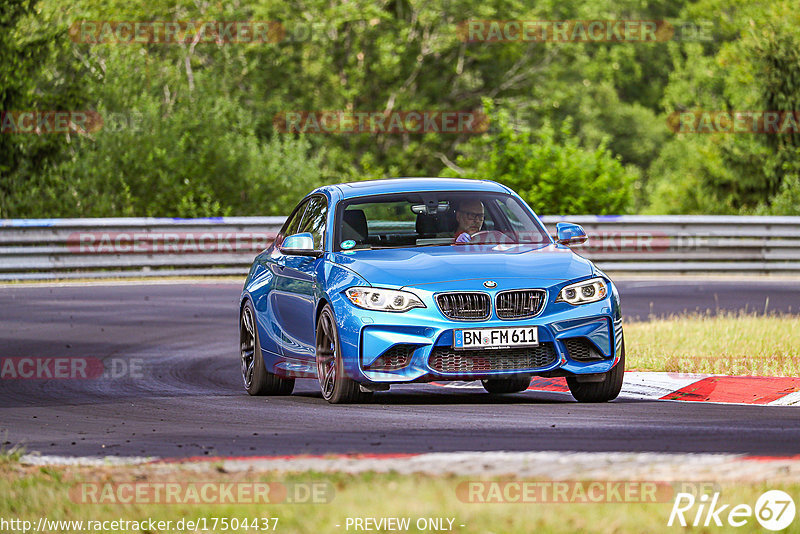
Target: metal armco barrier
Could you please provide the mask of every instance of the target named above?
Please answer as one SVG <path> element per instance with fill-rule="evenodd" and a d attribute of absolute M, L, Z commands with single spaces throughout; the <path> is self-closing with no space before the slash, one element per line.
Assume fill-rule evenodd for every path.
<path fill-rule="evenodd" d="M 800 217 L 781 216 L 589 216 L 543 217 L 544 221 L 553 234 L 556 222 L 566 221 L 582 224 L 590 239 L 583 247 L 574 247 L 576 251 L 595 262 L 602 269 L 611 272 L 723 273 L 800 273 Z"/>
<path fill-rule="evenodd" d="M 2 220 L 0 224 L 0 280 L 49 279 L 137 276 L 245 275 L 254 256 L 270 244 L 282 225 L 285 217 L 227 217 L 194 219 L 142 218 Z M 574 250 L 597 263 L 599 267 L 609 272 L 652 273 L 800 273 L 800 217 L 720 216 L 544 216 L 543 221 L 554 235 L 556 222 L 567 221 L 583 225 L 590 241 Z"/>

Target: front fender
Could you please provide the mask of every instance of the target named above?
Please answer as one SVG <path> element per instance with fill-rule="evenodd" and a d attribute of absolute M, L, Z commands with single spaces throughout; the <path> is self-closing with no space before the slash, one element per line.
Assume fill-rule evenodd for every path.
<path fill-rule="evenodd" d="M 339 335 L 340 351 L 346 376 L 357 380 L 360 375 L 358 368 L 358 339 L 362 324 L 361 319 L 352 313 L 353 305 L 347 298 L 344 293 L 347 288 L 355 286 L 371 286 L 368 282 L 354 271 L 333 262 L 327 261 L 323 265 L 323 283 L 318 286 L 325 289 L 320 294 L 317 309 L 317 319 L 325 303 L 330 305 L 334 314 Z M 351 356 L 355 354 L 355 359 Z"/>

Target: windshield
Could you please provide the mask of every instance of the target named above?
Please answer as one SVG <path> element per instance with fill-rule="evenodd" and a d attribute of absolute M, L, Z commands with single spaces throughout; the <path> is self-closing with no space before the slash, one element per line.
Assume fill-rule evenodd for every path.
<path fill-rule="evenodd" d="M 481 244 L 549 244 L 551 239 L 518 198 L 506 194 L 477 192 L 431 192 L 426 193 L 396 194 L 357 198 L 343 202 L 338 213 L 334 251 L 347 250 L 433 246 L 457 246 Z"/>

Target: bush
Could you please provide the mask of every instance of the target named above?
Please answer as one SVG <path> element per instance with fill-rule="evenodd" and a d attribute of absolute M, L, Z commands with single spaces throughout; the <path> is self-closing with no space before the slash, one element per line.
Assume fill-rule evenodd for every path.
<path fill-rule="evenodd" d="M 320 181 L 320 153 L 312 155 L 307 140 L 277 134 L 264 141 L 257 137 L 244 111 L 226 99 L 209 99 L 205 101 L 190 101 L 176 106 L 170 114 L 163 116 L 159 105 L 154 102 L 139 102 L 140 108 L 125 113 L 131 120 L 125 122 L 125 127 L 113 131 L 105 128 L 73 143 L 72 157 L 56 165 L 48 172 L 34 175 L 27 181 L 28 193 L 16 197 L 12 212 L 16 217 L 75 216 L 144 216 L 195 217 L 235 215 L 282 215 Z M 102 108 L 99 114 L 109 116 Z"/>
<path fill-rule="evenodd" d="M 498 181 L 517 191 L 537 213 L 556 214 L 621 214 L 629 212 L 632 200 L 632 186 L 637 174 L 626 167 L 602 144 L 595 149 L 583 147 L 571 132 L 568 120 L 558 133 L 548 124 L 535 132 L 514 129 L 505 110 L 495 110 L 491 102 L 485 101 L 486 112 L 490 119 L 490 132 L 459 146 L 463 154 L 457 158 L 456 164 L 443 171 L 445 175 Z"/>

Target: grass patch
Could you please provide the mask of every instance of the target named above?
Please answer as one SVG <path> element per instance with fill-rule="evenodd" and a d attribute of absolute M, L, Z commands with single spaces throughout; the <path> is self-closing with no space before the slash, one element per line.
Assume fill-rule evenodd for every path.
<path fill-rule="evenodd" d="M 12 463 L 17 463 L 26 452 L 23 446 L 13 444 L 7 440 L 8 431 L 4 431 L 2 437 L 1 436 L 2 442 L 0 442 L 0 466 Z"/>
<path fill-rule="evenodd" d="M 626 323 L 625 329 L 627 370 L 765 376 L 800 376 L 800 317 L 784 315 L 759 315 L 748 313 L 722 312 L 718 315 L 696 314 L 676 316 L 661 319 L 653 318 L 647 322 Z"/>
<path fill-rule="evenodd" d="M 173 522 L 172 531 L 179 519 L 199 520 L 205 517 L 209 527 L 213 518 L 263 519 L 278 518 L 277 532 L 297 533 L 346 532 L 346 518 L 408 517 L 412 525 L 407 532 L 419 532 L 415 524 L 419 518 L 448 518 L 454 520 L 452 532 L 466 533 L 589 532 L 664 532 L 675 494 L 661 494 L 657 502 L 587 503 L 516 503 L 492 504 L 465 502 L 463 492 L 458 493 L 459 484 L 468 480 L 462 477 L 364 473 L 359 475 L 310 473 L 280 474 L 246 472 L 225 474 L 211 469 L 201 473 L 183 469 L 166 470 L 155 467 L 127 467 L 91 468 L 63 467 L 44 469 L 17 465 L 0 465 L 0 516 L 37 522 L 41 516 L 51 520 L 115 520 L 142 521 L 150 518 Z M 330 500 L 314 504 L 90 504 L 81 503 L 74 488 L 86 483 L 115 484 L 133 482 L 140 484 L 167 482 L 215 482 L 266 482 L 288 486 L 302 484 L 321 484 L 329 488 Z M 721 502 L 754 505 L 759 495 L 769 489 L 781 489 L 792 495 L 800 495 L 800 483 L 738 483 L 717 485 Z M 747 525 L 736 532 L 755 532 L 760 528 L 753 517 Z M 225 530 L 218 527 L 215 532 L 244 532 L 242 528 Z M 76 530 L 62 526 L 58 531 L 67 532 Z"/>

